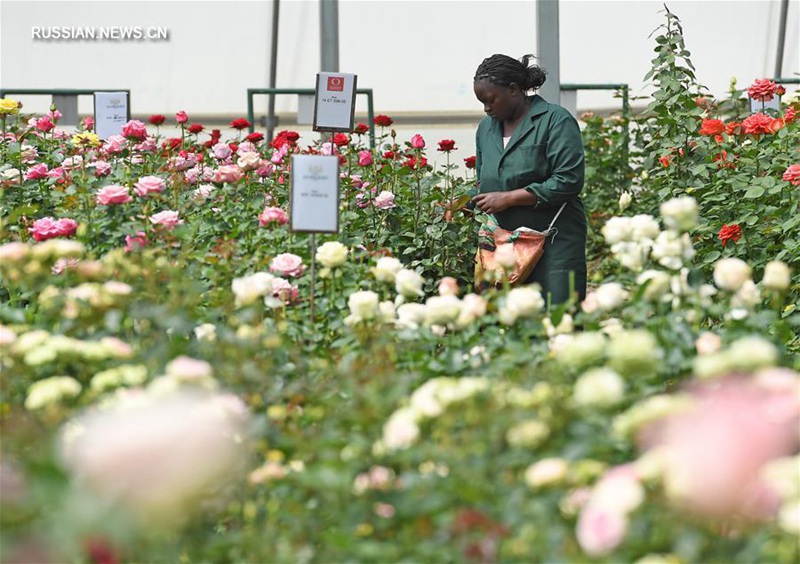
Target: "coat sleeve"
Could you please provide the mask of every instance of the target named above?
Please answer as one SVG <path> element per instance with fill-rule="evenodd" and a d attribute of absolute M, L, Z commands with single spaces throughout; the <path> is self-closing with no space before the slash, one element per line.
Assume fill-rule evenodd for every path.
<path fill-rule="evenodd" d="M 549 206 L 559 206 L 564 202 L 578 196 L 583 189 L 585 170 L 584 152 L 579 127 L 576 120 L 565 111 L 553 117 L 547 145 L 547 157 L 551 173 L 549 177 L 541 182 L 535 182 L 523 187 L 528 191 L 536 195 L 537 199 L 536 207 Z"/>

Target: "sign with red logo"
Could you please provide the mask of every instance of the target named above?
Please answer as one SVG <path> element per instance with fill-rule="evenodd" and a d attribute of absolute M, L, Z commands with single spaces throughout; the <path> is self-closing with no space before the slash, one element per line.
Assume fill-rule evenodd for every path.
<path fill-rule="evenodd" d="M 355 74 L 341 73 L 319 72 L 317 76 L 314 109 L 313 129 L 317 131 L 340 132 L 351 132 L 353 128 L 357 77 Z"/>
<path fill-rule="evenodd" d="M 344 92 L 345 79 L 343 76 L 327 76 L 327 90 L 329 91 Z"/>

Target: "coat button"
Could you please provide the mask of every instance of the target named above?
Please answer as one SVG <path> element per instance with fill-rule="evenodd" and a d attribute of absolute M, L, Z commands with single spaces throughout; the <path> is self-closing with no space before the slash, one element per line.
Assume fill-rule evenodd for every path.
<path fill-rule="evenodd" d="M 499 168 L 499 172 L 503 172 L 504 168 L 505 167 L 501 166 Z"/>

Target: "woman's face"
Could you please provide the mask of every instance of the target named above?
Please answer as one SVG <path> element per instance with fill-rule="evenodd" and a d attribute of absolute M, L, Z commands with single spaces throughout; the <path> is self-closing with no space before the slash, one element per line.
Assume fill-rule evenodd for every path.
<path fill-rule="evenodd" d="M 512 117 L 517 109 L 519 103 L 520 97 L 515 95 L 516 86 L 505 86 L 493 84 L 484 78 L 474 82 L 474 91 L 477 98 L 483 105 L 485 113 L 496 120 L 503 121 Z"/>

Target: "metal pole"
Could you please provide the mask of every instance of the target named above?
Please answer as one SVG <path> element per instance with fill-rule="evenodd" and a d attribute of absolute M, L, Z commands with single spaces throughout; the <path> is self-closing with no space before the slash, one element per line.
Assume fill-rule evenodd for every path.
<path fill-rule="evenodd" d="M 537 9 L 537 48 L 538 64 L 547 71 L 547 80 L 538 92 L 545 100 L 551 103 L 560 104 L 560 86 L 559 19 L 559 0 L 535 0 Z"/>
<path fill-rule="evenodd" d="M 276 88 L 277 60 L 278 49 L 280 0 L 273 0 L 272 22 L 272 36 L 270 58 L 270 65 L 269 88 Z M 277 124 L 275 117 L 275 95 L 274 93 L 269 96 L 267 123 L 266 124 L 267 132 L 266 140 L 269 144 L 273 139 L 274 130 Z"/>
<path fill-rule="evenodd" d="M 338 0 L 320 0 L 320 21 L 321 71 L 326 72 L 339 72 L 339 49 L 338 26 Z"/>
<path fill-rule="evenodd" d="M 782 76 L 783 57 L 785 46 L 785 40 L 789 2 L 789 0 L 782 0 L 781 9 L 777 50 L 774 76 L 778 78 Z"/>

